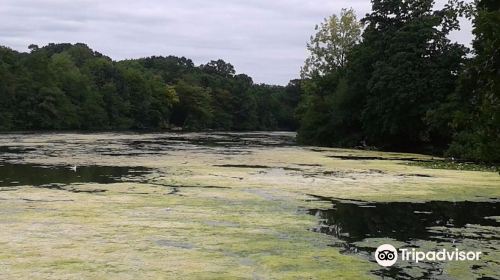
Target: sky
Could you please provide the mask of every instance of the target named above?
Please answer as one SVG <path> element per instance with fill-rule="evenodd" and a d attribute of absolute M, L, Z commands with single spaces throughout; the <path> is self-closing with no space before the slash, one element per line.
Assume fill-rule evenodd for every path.
<path fill-rule="evenodd" d="M 166 56 L 171 55 L 187 57 L 200 64 L 221 58 L 235 66 L 237 73 L 244 73 L 252 76 L 255 82 L 286 85 L 290 79 L 298 78 L 300 69 L 307 55 L 306 44 L 313 33 L 315 25 L 331 14 L 339 14 L 341 9 L 353 7 L 360 19 L 370 11 L 371 0 L 168 0 L 0 0 L 0 45 L 7 46 L 20 51 L 28 51 L 27 46 L 31 44 L 42 46 L 52 42 L 57 43 L 85 43 L 95 50 L 117 60 L 158 55 Z M 470 22 L 462 22 L 462 31 L 453 33 L 451 39 L 468 45 L 472 38 Z M 437 0 L 437 5 L 441 5 L 447 0 Z"/>

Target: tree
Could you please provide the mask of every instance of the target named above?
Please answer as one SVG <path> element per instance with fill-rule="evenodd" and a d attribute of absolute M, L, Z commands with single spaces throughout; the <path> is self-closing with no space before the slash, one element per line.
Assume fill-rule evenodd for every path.
<path fill-rule="evenodd" d="M 0 130 L 7 130 L 11 129 L 14 125 L 14 113 L 10 110 L 15 104 L 15 98 L 16 76 L 14 72 L 15 70 L 18 53 L 8 48 L 0 47 Z"/>
<path fill-rule="evenodd" d="M 451 123 L 454 132 L 453 141 L 447 153 L 450 156 L 464 159 L 488 162 L 500 162 L 500 2 L 492 0 L 482 0 L 476 2 L 476 9 L 474 15 L 474 31 L 475 39 L 473 44 L 476 57 L 470 60 L 460 79 L 459 87 L 451 98 L 451 102 L 446 105 L 447 113 L 451 113 L 452 117 Z"/>
<path fill-rule="evenodd" d="M 201 87 L 191 85 L 182 80 L 174 87 L 179 97 L 179 102 L 177 106 L 175 106 L 172 118 L 173 123 L 177 126 L 193 130 L 205 129 L 210 127 L 213 116 L 213 112 L 211 106 L 211 98 L 210 91 Z"/>
<path fill-rule="evenodd" d="M 147 58 L 119 61 L 115 61 L 91 49 L 86 44 L 52 43 L 42 47 L 31 45 L 29 53 L 19 53 L 0 46 L 0 130 L 74 129 L 93 130 L 116 129 L 164 129 L 175 126 L 193 130 L 213 129 L 230 130 L 278 129 L 293 121 L 289 102 L 284 93 L 284 87 L 276 86 L 270 87 L 255 85 L 251 77 L 244 74 L 235 75 L 235 71 L 232 65 L 221 60 L 212 61 L 205 65 L 195 66 L 191 60 L 172 56 L 164 57 L 155 56 Z M 269 107 L 270 114 L 259 114 L 258 106 Z"/>
<path fill-rule="evenodd" d="M 354 95 L 359 96 L 364 103 L 361 115 L 364 138 L 369 144 L 384 148 L 401 150 L 444 149 L 450 134 L 445 130 L 431 130 L 426 121 L 428 113 L 438 108 L 455 88 L 458 74 L 461 70 L 465 49 L 460 45 L 451 43 L 446 37 L 456 24 L 452 23 L 456 20 L 456 12 L 451 5 L 440 11 L 433 11 L 433 0 L 404 1 L 388 0 L 373 0 L 373 12 L 362 21 L 366 24 L 363 41 L 355 52 L 356 56 L 353 60 L 350 72 L 350 83 Z"/>
<path fill-rule="evenodd" d="M 212 61 L 205 65 L 202 65 L 201 68 L 204 71 L 210 74 L 215 74 L 219 75 L 223 77 L 230 77 L 234 76 L 235 72 L 234 66 L 220 59 L 216 61 Z"/>
<path fill-rule="evenodd" d="M 346 65 L 348 52 L 359 42 L 361 33 L 361 24 L 357 19 L 353 9 L 342 9 L 340 16 L 333 15 L 325 19 L 321 25 L 314 28 L 318 32 L 312 37 L 307 45 L 307 48 L 310 54 L 301 70 L 301 75 L 303 79 L 307 78 L 311 78 L 317 75 L 325 75 L 344 67 Z"/>
<path fill-rule="evenodd" d="M 304 93 L 298 106 L 297 112 L 300 122 L 298 137 L 299 142 L 309 144 L 345 146 L 353 144 L 359 139 L 352 139 L 359 134 L 353 131 L 352 126 L 358 123 L 352 120 L 349 98 L 345 92 L 346 66 L 350 59 L 349 55 L 359 41 L 361 32 L 361 24 L 357 21 L 354 11 L 343 9 L 340 18 L 334 14 L 319 27 L 316 27 L 317 33 L 311 40 L 307 47 L 310 55 L 302 69 L 303 80 L 301 84 Z"/>

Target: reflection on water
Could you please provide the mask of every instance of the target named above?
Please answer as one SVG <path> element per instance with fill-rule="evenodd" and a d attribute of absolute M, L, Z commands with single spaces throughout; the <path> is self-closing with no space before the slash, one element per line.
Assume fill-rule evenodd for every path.
<path fill-rule="evenodd" d="M 49 184 L 95 183 L 103 184 L 118 182 L 125 180 L 131 176 L 139 176 L 148 172 L 149 169 L 137 167 L 121 167 L 99 166 L 80 166 L 75 170 L 68 166 L 44 166 L 28 164 L 20 164 L 0 163 L 0 187 L 17 186 L 26 185 L 39 186 Z"/>
<path fill-rule="evenodd" d="M 162 135 L 149 140 L 136 140 L 129 143 L 131 147 L 138 148 L 138 149 L 151 147 L 152 148 L 161 148 L 161 146 L 192 145 L 203 147 L 223 147 L 227 148 L 244 147 L 253 147 L 286 146 L 295 145 L 295 138 L 289 133 L 260 133 L 256 132 L 250 133 L 227 133 L 215 132 L 213 133 L 184 133 Z"/>
<path fill-rule="evenodd" d="M 35 150 L 34 148 L 25 147 L 7 146 L 0 146 L 0 154 L 17 154 L 24 153 L 32 151 L 36 151 Z"/>
<path fill-rule="evenodd" d="M 373 260 L 371 256 L 380 242 L 380 238 L 394 240 L 400 243 L 406 244 L 405 247 L 418 247 L 422 244 L 426 243 L 438 246 L 471 246 L 484 252 L 492 249 L 491 244 L 500 240 L 498 228 L 499 224 L 498 220 L 491 217 L 500 216 L 498 201 L 488 202 L 449 202 L 435 201 L 423 203 L 406 203 L 402 202 L 380 203 L 372 203 L 353 201 L 327 200 L 332 202 L 333 208 L 324 210 L 318 209 L 310 209 L 308 213 L 320 218 L 320 224 L 312 230 L 333 236 L 338 240 L 334 245 L 343 249 L 345 253 L 354 253 L 362 255 Z M 413 264 L 400 264 L 388 269 L 382 269 L 374 273 L 384 277 L 400 279 L 426 279 L 430 278 L 445 279 L 442 267 L 435 263 L 422 263 L 419 268 Z M 420 269 L 420 274 L 414 274 Z M 328 199 L 315 197 L 324 200 Z"/>
<path fill-rule="evenodd" d="M 385 237 L 401 241 L 410 241 L 414 239 L 431 239 L 436 238 L 435 233 L 429 232 L 428 228 L 437 226 L 454 227 L 463 227 L 468 224 L 476 224 L 486 226 L 498 226 L 496 220 L 484 218 L 500 214 L 497 202 L 449 202 L 435 201 L 424 203 L 405 203 L 401 202 L 385 203 L 366 203 L 344 202 L 333 200 L 334 208 L 326 210 L 310 210 L 310 214 L 317 216 L 323 221 L 316 231 L 332 235 L 348 242 L 360 241 L 366 238 Z"/>

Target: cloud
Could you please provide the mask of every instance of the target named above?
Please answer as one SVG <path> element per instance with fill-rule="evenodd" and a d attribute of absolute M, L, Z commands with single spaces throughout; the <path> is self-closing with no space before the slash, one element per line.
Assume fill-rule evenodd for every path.
<path fill-rule="evenodd" d="M 277 84 L 286 84 L 290 79 L 298 77 L 299 70 L 307 54 L 305 48 L 306 43 L 314 30 L 314 26 L 327 16 L 340 12 L 341 8 L 352 7 L 356 10 L 360 18 L 370 11 L 370 0 L 275 0 L 271 1 L 267 0 L 153 0 L 143 1 L 121 0 L 3 0 L 0 6 L 0 44 L 24 51 L 30 43 L 42 45 L 52 42 L 82 42 L 115 59 L 135 58 L 156 55 L 173 55 L 190 57 L 198 64 L 221 58 L 233 64 L 238 72 L 249 74 L 255 81 Z M 453 34 L 453 39 L 466 43 L 470 41 L 470 25 L 464 24 L 466 28 L 461 32 Z M 439 0 L 440 4 L 446 0 Z"/>

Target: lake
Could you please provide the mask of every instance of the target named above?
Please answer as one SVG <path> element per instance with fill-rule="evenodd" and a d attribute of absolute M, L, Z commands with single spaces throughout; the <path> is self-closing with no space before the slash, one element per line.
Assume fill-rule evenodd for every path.
<path fill-rule="evenodd" d="M 204 133 L 45 133 L 0 134 L 0 279 L 42 279 L 46 278 L 109 279 L 165 278 L 196 279 L 376 279 L 500 279 L 500 177 L 498 173 L 424 168 L 413 163 L 440 160 L 425 155 L 297 146 L 294 132 L 263 132 L 241 133 L 208 132 Z M 427 251 L 443 249 L 481 251 L 483 255 L 479 261 L 453 262 L 398 262 L 390 268 L 379 267 L 373 256 L 377 246 L 387 243 L 402 248 L 415 248 Z"/>

